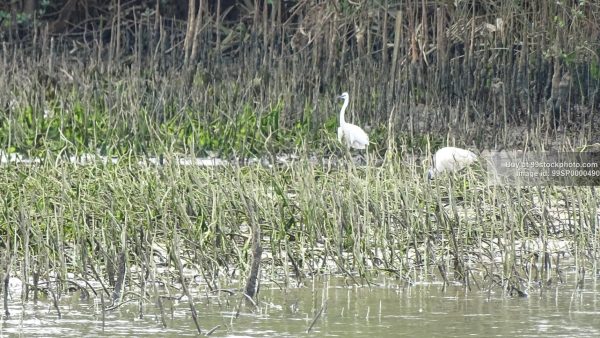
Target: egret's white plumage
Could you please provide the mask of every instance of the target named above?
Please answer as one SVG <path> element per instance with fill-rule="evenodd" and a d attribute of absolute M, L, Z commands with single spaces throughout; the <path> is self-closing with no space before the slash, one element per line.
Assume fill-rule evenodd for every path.
<path fill-rule="evenodd" d="M 345 111 L 349 103 L 349 95 L 346 91 L 342 95 L 338 96 L 338 99 L 344 99 L 344 103 L 341 109 L 340 114 L 340 125 L 338 128 L 338 140 L 345 143 L 349 147 L 357 149 L 364 149 L 368 146 L 369 142 L 369 138 L 362 128 L 350 123 L 346 123 L 344 117 Z"/>
<path fill-rule="evenodd" d="M 431 167 L 428 172 L 428 178 L 433 179 L 438 174 L 446 172 L 455 172 L 477 161 L 478 156 L 469 150 L 453 147 L 444 147 L 438 150 L 437 150 L 433 157 L 433 162 Z"/>

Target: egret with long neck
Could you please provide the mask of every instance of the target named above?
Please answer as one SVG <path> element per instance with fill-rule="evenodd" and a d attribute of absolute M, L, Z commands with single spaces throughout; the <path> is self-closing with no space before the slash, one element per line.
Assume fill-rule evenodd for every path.
<path fill-rule="evenodd" d="M 343 99 L 344 101 L 343 105 L 340 112 L 340 125 L 338 128 L 338 140 L 342 143 L 342 139 L 346 145 L 351 148 L 360 149 L 364 149 L 368 146 L 369 142 L 369 138 L 363 129 L 355 125 L 350 123 L 346 123 L 344 116 L 345 115 L 345 111 L 349 103 L 349 94 L 345 92 L 339 96 L 338 95 L 338 99 Z"/>

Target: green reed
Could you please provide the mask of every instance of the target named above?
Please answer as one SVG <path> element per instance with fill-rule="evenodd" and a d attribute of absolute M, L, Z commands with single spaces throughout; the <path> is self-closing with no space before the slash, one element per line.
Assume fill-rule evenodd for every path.
<path fill-rule="evenodd" d="M 263 249 L 260 278 L 294 284 L 311 275 L 342 274 L 357 284 L 382 274 L 398 277 L 408 282 L 423 280 L 457 281 L 470 288 L 489 289 L 500 288 L 511 294 L 521 294 L 565 279 L 565 268 L 591 272 L 596 265 L 598 199 L 594 187 L 516 187 L 487 185 L 484 172 L 477 168 L 467 170 L 454 177 L 443 177 L 427 183 L 424 168 L 407 153 L 399 152 L 375 166 L 356 165 L 344 156 L 319 164 L 300 151 L 299 158 L 286 164 L 267 168 L 261 165 L 209 167 L 180 165 L 175 153 L 164 157 L 164 165 L 152 164 L 140 157 L 123 154 L 116 163 L 96 161 L 86 164 L 73 164 L 60 157 L 31 164 L 6 164 L 0 168 L 0 182 L 6 189 L 0 201 L 3 211 L 0 216 L 4 262 L 3 271 L 31 280 L 56 282 L 60 287 L 54 291 L 60 297 L 76 279 L 98 282 L 93 291 L 118 301 L 135 293 L 152 293 L 149 282 L 159 280 L 169 285 L 182 284 L 197 274 L 213 291 L 230 284 L 241 285 L 251 266 L 252 239 L 258 235 Z M 31 282 L 27 287 L 37 293 L 48 288 Z"/>

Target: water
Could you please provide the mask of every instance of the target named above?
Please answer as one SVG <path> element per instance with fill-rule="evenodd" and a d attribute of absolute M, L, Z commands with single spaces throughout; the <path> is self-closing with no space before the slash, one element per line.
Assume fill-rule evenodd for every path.
<path fill-rule="evenodd" d="M 527 298 L 506 296 L 500 292 L 467 291 L 461 286 L 450 286 L 443 292 L 440 284 L 426 283 L 409 286 L 393 285 L 362 287 L 348 287 L 341 283 L 325 280 L 316 282 L 313 286 L 283 290 L 265 285 L 259 296 L 258 309 L 253 311 L 250 307 L 242 306 L 238 318 L 234 317 L 239 303 L 239 294 L 232 296 L 222 292 L 219 296 L 196 289 L 196 303 L 200 324 L 204 333 L 218 325 L 212 336 L 221 337 L 287 337 L 310 336 L 337 337 L 458 337 L 475 336 L 498 337 L 595 337 L 600 336 L 600 305 L 598 287 L 590 283 L 580 292 L 566 283 L 532 293 Z M 0 322 L 0 336 L 44 337 L 49 336 L 73 337 L 90 336 L 126 336 L 130 337 L 161 336 L 166 337 L 193 336 L 197 333 L 186 301 L 163 300 L 166 328 L 162 327 L 160 311 L 152 302 L 144 303 L 144 319 L 139 319 L 137 302 L 125 304 L 115 310 L 106 312 L 103 322 L 98 300 L 81 301 L 76 294 L 63 298 L 60 304 L 62 318 L 58 320 L 56 311 L 49 301 L 21 304 L 20 299 L 9 300 L 10 317 Z M 306 332 L 326 299 L 327 306 L 315 323 L 310 333 Z"/>

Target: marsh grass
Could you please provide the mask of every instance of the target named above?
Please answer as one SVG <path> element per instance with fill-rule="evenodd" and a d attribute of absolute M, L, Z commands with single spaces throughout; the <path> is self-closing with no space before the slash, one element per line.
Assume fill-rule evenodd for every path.
<path fill-rule="evenodd" d="M 425 169 L 403 151 L 383 160 L 381 166 L 363 166 L 340 158 L 336 165 L 317 163 L 300 151 L 299 158 L 284 165 L 266 167 L 261 165 L 206 167 L 180 165 L 175 154 L 166 156 L 164 166 L 150 164 L 133 155 L 122 155 L 115 163 L 97 161 L 82 165 L 70 163 L 59 157 L 30 164 L 7 164 L 1 167 L 0 182 L 6 189 L 2 196 L 1 232 L 4 276 L 15 275 L 25 281 L 22 299 L 26 302 L 31 293 L 47 292 L 57 302 L 74 287 L 87 290 L 89 298 L 99 294 L 115 303 L 185 295 L 194 310 L 194 296 L 188 289 L 199 279 L 209 293 L 237 285 L 241 291 L 252 268 L 253 238 L 263 249 L 256 279 L 257 284 L 273 281 L 282 286 L 302 285 L 306 278 L 327 274 L 346 276 L 349 283 L 362 285 L 383 276 L 391 276 L 409 284 L 419 281 L 441 281 L 445 284 L 458 283 L 475 290 L 502 290 L 508 294 L 522 296 L 563 281 L 565 272 L 574 269 L 582 276 L 578 282 L 584 288 L 585 271 L 596 271 L 598 199 L 595 187 L 516 187 L 488 185 L 480 170 L 469 170 L 428 183 L 424 178 Z"/>
<path fill-rule="evenodd" d="M 599 200 L 595 187 L 497 186 L 488 184 L 485 170 L 476 167 L 428 183 L 425 174 L 429 153 L 443 145 L 570 151 L 597 140 L 598 105 L 597 5 L 585 2 L 566 4 L 543 1 L 472 7 L 470 2 L 459 2 L 460 8 L 388 1 L 379 6 L 359 6 L 349 2 L 339 9 L 330 2 L 302 2 L 286 15 L 283 1 L 265 2 L 272 5 L 249 7 L 250 15 L 240 14 L 239 24 L 205 8 L 196 31 L 186 30 L 185 23 L 162 17 L 158 11 L 123 22 L 120 15 L 109 30 L 114 39 L 106 41 L 98 28 L 74 37 L 53 34 L 46 28 L 32 27 L 33 42 L 3 41 L 0 62 L 0 145 L 4 151 L 0 168 L 0 262 L 4 311 L 8 315 L 9 277 L 24 280 L 21 302 L 49 300 L 60 318 L 62 297 L 77 291 L 84 298 L 99 299 L 102 316 L 128 302 L 137 302 L 140 318 L 156 311 L 164 326 L 175 301 L 187 301 L 198 333 L 213 332 L 203 326 L 200 302 L 235 304 L 238 316 L 243 305 L 260 312 L 260 285 L 273 285 L 285 290 L 321 276 L 343 276 L 349 286 L 369 286 L 383 276 L 407 286 L 420 281 L 462 285 L 469 290 L 520 296 L 550 290 L 575 270 L 579 289 L 597 275 Z M 368 130 L 372 142 L 364 164 L 353 160 L 358 154 L 341 149 L 334 138 L 339 109 L 333 97 L 346 90 L 352 97 L 348 119 Z M 209 155 L 232 160 L 222 166 L 185 165 L 177 159 Z M 327 288 L 323 288 L 321 301 L 307 332 L 327 309 Z M 16 154 L 33 159 L 28 163 L 3 160 Z M 293 154 L 283 165 L 275 160 L 282 154 Z M 69 161 L 71 156 L 85 156 L 85 164 Z M 495 19 L 502 19 L 505 26 L 488 26 Z M 258 163 L 243 164 L 248 157 L 259 157 Z M 238 29 L 250 22 L 251 30 Z M 317 20 L 331 14 L 329 22 Z"/>
<path fill-rule="evenodd" d="M 466 2 L 454 5 L 387 1 L 368 5 L 303 2 L 291 7 L 285 2 L 265 1 L 216 10 L 204 2 L 196 25 L 166 17 L 156 8 L 142 14 L 128 3 L 106 9 L 115 20 L 109 28 L 101 17 L 74 26 L 72 34 L 56 34 L 43 22 L 30 22 L 22 40 L 15 39 L 14 25 L 3 39 L 0 61 L 0 143 L 8 153 L 36 154 L 63 149 L 69 153 L 98 151 L 106 155 L 127 153 L 159 155 L 171 151 L 201 155 L 254 156 L 270 152 L 292 152 L 304 141 L 317 150 L 327 145 L 327 135 L 334 132 L 339 108 L 333 98 L 342 91 L 349 91 L 352 99 L 347 118 L 357 125 L 367 127 L 381 157 L 390 141 L 403 141 L 411 148 L 423 149 L 424 141 L 431 140 L 433 147 L 454 142 L 484 148 L 494 145 L 534 149 L 583 145 L 599 141 L 594 127 L 598 122 L 598 53 L 596 17 L 600 7 L 588 2 L 563 4 L 538 1 L 530 3 L 477 5 Z M 235 16 L 221 17 L 231 10 L 239 12 Z M 197 14 L 191 10 L 189 20 Z"/>

